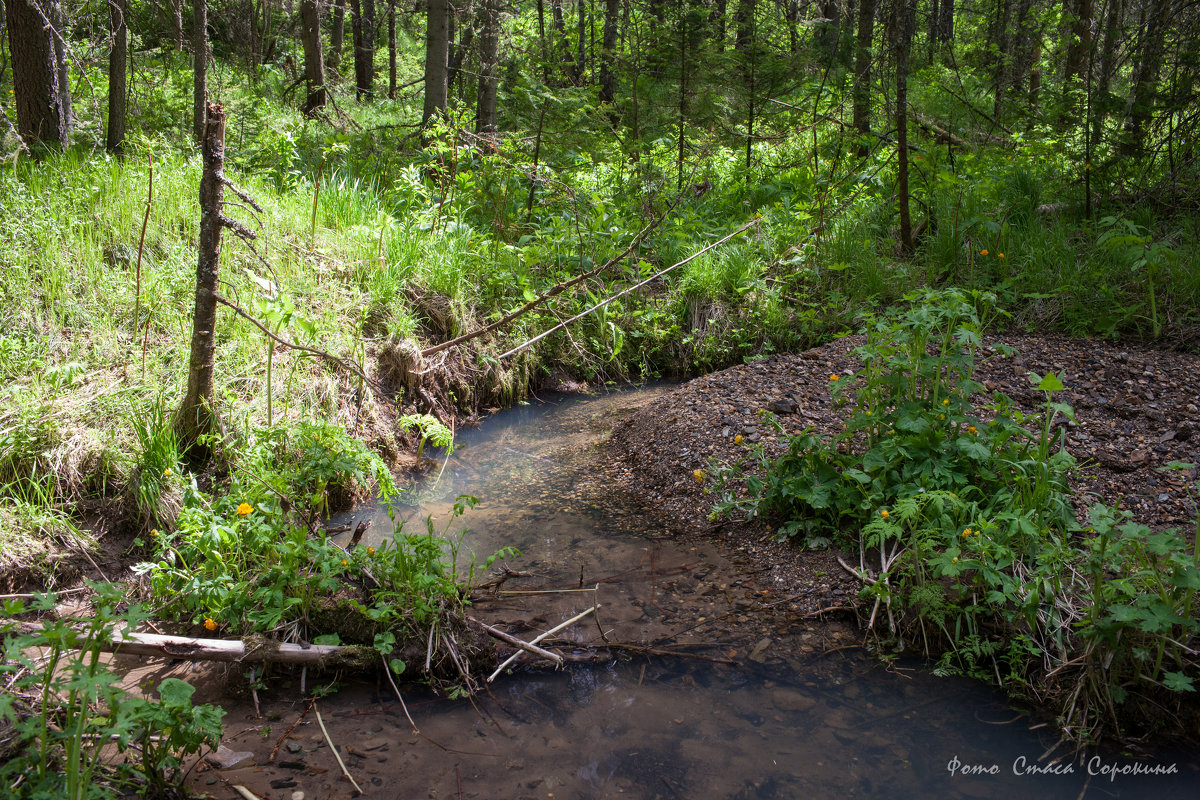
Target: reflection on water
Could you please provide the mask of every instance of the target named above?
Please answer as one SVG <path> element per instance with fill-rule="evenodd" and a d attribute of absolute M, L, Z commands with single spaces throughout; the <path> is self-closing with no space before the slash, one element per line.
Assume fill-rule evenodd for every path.
<path fill-rule="evenodd" d="M 342 740 L 387 742 L 351 766 L 373 784 L 409 797 L 540 798 L 626 798 L 991 797 L 1194 797 L 1199 762 L 1192 753 L 1158 751 L 1144 762 L 1119 752 L 1056 764 L 1053 729 L 1013 709 L 1004 697 L 972 682 L 934 678 L 912 668 L 888 672 L 850 649 L 803 657 L 781 645 L 812 634 L 762 628 L 772 647 L 762 665 L 744 660 L 744 642 L 719 642 L 730 630 L 695 625 L 696 615 L 711 607 L 714 619 L 741 620 L 741 638 L 756 629 L 752 615 L 737 615 L 736 568 L 713 546 L 679 545 L 648 526 L 646 514 L 611 486 L 597 442 L 615 422 L 663 388 L 515 408 L 463 433 L 437 484 L 425 486 L 423 504 L 405 516 L 445 515 L 456 494 L 472 493 L 482 504 L 465 516 L 466 548 L 484 554 L 512 545 L 524 552 L 510 566 L 535 573 L 520 589 L 599 587 L 594 593 L 504 596 L 476 610 L 501 624 L 549 627 L 600 600 L 597 623 L 577 625 L 569 634 L 582 644 L 599 640 L 601 627 L 613 640 L 648 643 L 679 641 L 710 644 L 705 656 L 735 656 L 731 665 L 700 659 L 641 659 L 599 666 L 573 666 L 560 671 L 525 669 L 503 677 L 473 703 L 428 697 L 408 702 L 421 734 L 414 736 L 394 696 L 351 688 L 325 703 Z M 391 530 L 386 516 L 378 512 L 370 536 L 383 537 Z M 1159 765 L 1175 775 L 1132 775 Z"/>

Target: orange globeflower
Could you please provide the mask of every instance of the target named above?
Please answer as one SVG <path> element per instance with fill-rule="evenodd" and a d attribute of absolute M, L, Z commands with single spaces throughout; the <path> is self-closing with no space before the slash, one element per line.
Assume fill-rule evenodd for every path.
<path fill-rule="evenodd" d="M 972 425 L 967 427 L 968 433 L 973 434 L 977 433 L 977 430 L 975 426 Z"/>
<path fill-rule="evenodd" d="M 204 626 L 207 631 L 212 631 L 216 630 L 218 626 L 216 622 L 210 617 L 205 619 Z"/>
<path fill-rule="evenodd" d="M 838 381 L 840 377 L 836 374 L 831 374 L 829 377 L 829 381 L 834 382 Z"/>
<path fill-rule="evenodd" d="M 987 256 L 989 251 L 987 249 L 983 249 L 979 252 L 981 256 Z"/>
<path fill-rule="evenodd" d="M 886 520 L 890 517 L 889 512 L 885 509 L 880 511 L 880 512 L 881 517 Z"/>
<path fill-rule="evenodd" d="M 1005 259 L 1005 255 L 1003 252 L 999 252 L 998 254 L 997 252 L 997 258 L 1001 259 Z"/>
<path fill-rule="evenodd" d="M 253 507 L 249 504 L 243 501 L 237 508 L 237 514 L 242 517 L 249 515 L 253 511 Z"/>
<path fill-rule="evenodd" d="M 697 483 L 703 483 L 705 476 L 704 472 L 700 469 L 694 470 L 693 476 Z"/>

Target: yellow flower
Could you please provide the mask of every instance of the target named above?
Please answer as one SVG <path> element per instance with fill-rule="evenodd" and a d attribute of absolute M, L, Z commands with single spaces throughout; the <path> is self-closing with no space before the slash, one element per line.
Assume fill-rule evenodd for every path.
<path fill-rule="evenodd" d="M 972 425 L 967 428 L 969 434 L 974 434 L 978 432 L 974 425 Z"/>
<path fill-rule="evenodd" d="M 965 537 L 969 537 L 972 535 L 972 531 L 969 527 L 963 531 L 962 536 Z"/>
<path fill-rule="evenodd" d="M 344 559 L 340 561 L 340 566 L 345 567 L 349 564 L 348 560 Z"/>
<path fill-rule="evenodd" d="M 173 474 L 171 469 L 170 468 L 166 468 L 163 472 L 163 477 L 169 477 Z"/>
<path fill-rule="evenodd" d="M 367 546 L 367 555 L 372 556 L 376 553 L 375 548 L 369 546 L 368 548 Z"/>
<path fill-rule="evenodd" d="M 832 374 L 828 377 L 830 382 L 835 382 L 839 380 L 839 376 L 836 374 Z"/>
<path fill-rule="evenodd" d="M 952 563 L 957 563 L 959 559 L 957 558 L 959 557 L 953 557 L 952 559 Z"/>
<path fill-rule="evenodd" d="M 947 398 L 942 400 L 942 404 L 943 406 L 947 406 L 950 404 L 950 400 Z"/>
<path fill-rule="evenodd" d="M 989 251 L 987 249 L 983 249 L 979 252 L 981 256 L 987 256 Z"/>
<path fill-rule="evenodd" d="M 249 504 L 243 501 L 237 508 L 237 514 L 242 517 L 249 515 L 253 511 L 253 507 Z"/>
<path fill-rule="evenodd" d="M 997 253 L 997 257 L 1000 259 L 1004 259 L 1006 255 L 1002 252 L 998 252 L 1000 253 Z"/>
<path fill-rule="evenodd" d="M 889 518 L 889 512 L 885 509 L 880 511 L 880 516 L 885 520 Z"/>
<path fill-rule="evenodd" d="M 209 631 L 213 631 L 217 629 L 218 625 L 212 618 L 206 618 L 204 622 L 204 628 Z"/>
<path fill-rule="evenodd" d="M 694 471 L 693 476 L 697 483 L 703 483 L 705 477 L 705 473 L 702 470 L 698 469 Z"/>
<path fill-rule="evenodd" d="M 735 436 L 734 441 L 735 444 L 741 444 L 743 441 L 743 435 L 739 434 Z"/>
<path fill-rule="evenodd" d="M 944 420 L 945 418 L 945 414 L 939 414 L 939 420 Z"/>

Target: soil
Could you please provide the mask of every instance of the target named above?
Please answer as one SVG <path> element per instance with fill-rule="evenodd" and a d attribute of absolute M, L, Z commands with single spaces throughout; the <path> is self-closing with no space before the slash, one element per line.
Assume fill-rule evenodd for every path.
<path fill-rule="evenodd" d="M 615 430 L 610 442 L 615 455 L 627 466 L 625 485 L 655 506 L 685 535 L 715 535 L 733 542 L 773 576 L 774 582 L 792 588 L 804 610 L 812 611 L 855 590 L 855 580 L 837 565 L 834 551 L 813 552 L 774 540 L 772 527 L 762 521 L 713 523 L 708 519 L 715 499 L 695 477 L 696 470 L 708 471 L 713 460 L 727 465 L 745 455 L 745 444 L 761 442 L 768 455 L 782 454 L 787 445 L 758 412 L 774 412 L 787 435 L 809 428 L 826 435 L 842 430 L 843 417 L 833 409 L 829 387 L 830 375 L 848 376 L 862 366 L 854 351 L 864 340 L 854 335 L 799 354 L 778 355 L 698 378 L 648 405 Z M 1023 413 L 1034 412 L 1045 397 L 1032 383 L 1029 374 L 1055 372 L 1067 389 L 1053 398 L 1075 408 L 1075 423 L 1064 420 L 1064 444 L 1080 465 L 1071 482 L 1072 502 L 1082 522 L 1091 503 L 1102 502 L 1132 511 L 1134 520 L 1156 529 L 1173 528 L 1194 534 L 1197 512 L 1191 490 L 1197 477 L 1196 469 L 1163 470 L 1170 462 L 1200 463 L 1200 356 L 1139 345 L 1045 335 L 1010 334 L 990 338 L 979 353 L 975 378 L 990 392 L 1004 392 Z M 1016 349 L 1015 355 L 1003 356 L 999 344 Z"/>

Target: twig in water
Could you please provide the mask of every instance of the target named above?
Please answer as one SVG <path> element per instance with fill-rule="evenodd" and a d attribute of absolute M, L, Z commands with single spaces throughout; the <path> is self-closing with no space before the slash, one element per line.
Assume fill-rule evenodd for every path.
<path fill-rule="evenodd" d="M 408 710 L 405 702 L 391 674 L 391 670 L 387 663 L 386 658 L 381 655 L 384 661 L 384 671 L 402 707 L 402 709 L 412 728 L 414 734 L 421 734 L 418 729 Z"/>
<path fill-rule="evenodd" d="M 563 657 L 532 644 L 524 641 L 494 627 L 481 622 L 469 616 L 467 620 L 480 626 L 490 635 L 520 650 L 526 651 L 551 661 L 557 666 L 561 667 L 563 663 Z M 488 682 L 492 680 L 498 672 L 489 677 Z"/>
<path fill-rule="evenodd" d="M 534 638 L 528 643 L 531 647 L 540 641 L 568 627 L 599 608 L 599 604 L 597 604 Z M 501 663 L 493 673 L 488 677 L 487 682 L 492 682 L 508 666 L 519 658 L 521 652 L 517 652 Z M 562 658 L 556 656 L 558 665 L 562 664 Z"/>
<path fill-rule="evenodd" d="M 318 708 L 315 708 L 315 701 L 314 704 L 314 710 L 317 720 L 328 745 L 333 753 L 344 774 L 353 786 L 360 796 L 364 793 L 347 769 L 336 747 L 332 741 L 324 724 Z"/>
<path fill-rule="evenodd" d="M 316 697 L 314 697 L 296 721 L 279 737 L 272 750 L 268 759 L 269 762 L 273 762 L 281 745 L 284 741 L 299 725 L 315 704 Z"/>

